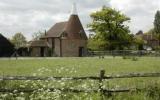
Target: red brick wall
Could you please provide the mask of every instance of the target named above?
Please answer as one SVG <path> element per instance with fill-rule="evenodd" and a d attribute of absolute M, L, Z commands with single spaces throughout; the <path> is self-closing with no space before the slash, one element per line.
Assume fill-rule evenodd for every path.
<path fill-rule="evenodd" d="M 59 38 L 55 38 L 55 46 L 54 51 L 56 56 L 60 56 L 60 42 Z"/>
<path fill-rule="evenodd" d="M 78 57 L 79 55 L 79 47 L 84 47 L 86 50 L 86 46 L 87 42 L 86 40 L 78 40 L 74 39 L 76 40 L 72 39 L 72 40 L 63 39 L 62 42 L 62 56 L 67 57 Z"/>
<path fill-rule="evenodd" d="M 61 40 L 62 50 L 61 48 L 62 52 L 62 56 L 65 57 L 78 57 L 79 55 L 79 47 L 84 47 L 85 50 L 87 47 L 87 40 L 83 40 L 73 39 L 69 40 L 67 39 L 63 39 Z M 61 52 L 60 49 L 60 39 L 58 38 L 51 38 L 49 40 L 48 38 L 48 43 L 49 43 L 51 47 L 52 45 L 52 39 L 54 39 L 55 43 L 54 50 L 53 51 L 54 55 L 52 56 L 61 56 L 60 53 Z"/>
<path fill-rule="evenodd" d="M 41 55 L 41 51 L 40 53 L 41 50 L 40 49 L 42 48 L 38 47 L 32 47 L 31 50 L 31 54 L 29 54 L 33 57 L 40 57 Z M 44 56 L 48 56 L 48 48 L 45 48 L 44 51 Z"/>

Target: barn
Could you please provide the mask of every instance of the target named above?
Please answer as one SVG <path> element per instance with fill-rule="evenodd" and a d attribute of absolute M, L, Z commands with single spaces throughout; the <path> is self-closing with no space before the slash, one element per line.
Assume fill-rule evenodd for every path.
<path fill-rule="evenodd" d="M 14 45 L 6 38 L 1 34 L 0 35 L 0 57 L 10 57 L 14 52 Z"/>

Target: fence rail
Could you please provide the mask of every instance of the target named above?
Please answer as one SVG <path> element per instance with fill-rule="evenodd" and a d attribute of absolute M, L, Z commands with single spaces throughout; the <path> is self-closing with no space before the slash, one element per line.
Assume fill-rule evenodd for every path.
<path fill-rule="evenodd" d="M 50 92 L 53 92 L 57 90 L 65 92 L 72 92 L 77 93 L 86 92 L 84 93 L 89 92 L 95 92 L 96 93 L 101 91 L 99 90 L 95 89 L 93 90 L 76 89 L 72 89 L 68 88 L 63 89 L 59 88 L 47 88 L 42 90 L 46 90 Z M 11 93 L 9 92 L 13 93 L 17 93 L 24 92 L 28 93 L 36 91 L 41 91 L 41 89 L 0 89 L 0 92 L 7 92 Z M 113 89 L 107 90 L 109 89 L 103 89 L 103 93 L 111 93 L 115 92 L 113 93 L 118 92 L 126 92 L 139 90 L 141 89 L 131 88 L 129 89 L 121 89 L 117 90 Z"/>
<path fill-rule="evenodd" d="M 87 80 L 87 79 L 91 80 L 95 80 L 99 81 L 99 88 L 95 90 L 90 90 L 92 89 L 86 90 L 77 89 L 69 88 L 47 88 L 42 90 L 50 90 L 48 91 L 52 92 L 56 90 L 59 90 L 65 92 L 72 92 L 76 93 L 85 92 L 100 92 L 102 97 L 107 93 L 113 93 L 122 92 L 137 91 L 137 90 L 140 91 L 144 89 L 133 88 L 125 89 L 117 89 L 119 90 L 111 89 L 104 89 L 103 86 L 103 80 L 107 80 L 121 78 L 119 79 L 124 78 L 134 78 L 138 77 L 136 78 L 143 77 L 160 77 L 160 73 L 136 73 L 124 74 L 110 75 L 106 75 L 105 77 L 105 70 L 101 70 L 99 76 L 95 76 L 81 77 L 47 77 L 31 76 L 0 76 L 0 81 L 18 80 L 34 80 L 32 81 L 40 80 L 44 81 L 42 80 Z M 0 92 L 11 92 L 15 93 L 26 92 L 26 93 L 40 90 L 41 89 L 7 89 L 2 88 L 1 87 Z"/>
<path fill-rule="evenodd" d="M 115 56 L 113 57 L 118 56 L 149 56 L 160 57 L 160 50 L 154 51 L 140 50 L 113 50 L 109 51 L 110 50 L 106 51 L 88 51 L 88 56 L 107 56 L 105 55 L 110 56 Z"/>
<path fill-rule="evenodd" d="M 0 76 L 0 80 L 84 80 L 88 79 L 93 80 L 100 80 L 100 79 L 104 80 L 109 79 L 124 78 L 129 78 L 144 77 L 160 77 L 160 73 L 130 73 L 128 74 L 122 74 L 112 75 L 108 75 L 101 77 L 96 76 L 80 77 L 48 77 L 32 76 Z"/>

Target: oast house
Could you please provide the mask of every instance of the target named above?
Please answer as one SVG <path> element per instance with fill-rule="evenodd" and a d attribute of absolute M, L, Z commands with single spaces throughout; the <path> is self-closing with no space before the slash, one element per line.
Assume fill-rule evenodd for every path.
<path fill-rule="evenodd" d="M 77 12 L 75 4 L 74 4 L 72 8 L 72 11 L 68 21 L 63 22 L 59 22 L 57 23 L 46 32 L 45 36 L 43 36 L 40 40 L 34 41 L 32 41 L 30 45 L 31 51 L 31 56 L 42 56 L 40 57 L 51 55 L 51 56 L 68 57 L 78 57 L 85 56 L 87 48 L 86 49 L 87 43 L 87 37 L 84 29 L 82 25 L 78 15 Z"/>

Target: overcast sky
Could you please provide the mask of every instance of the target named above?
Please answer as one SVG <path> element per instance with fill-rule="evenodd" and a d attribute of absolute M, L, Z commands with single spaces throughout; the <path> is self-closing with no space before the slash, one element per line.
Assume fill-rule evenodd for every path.
<path fill-rule="evenodd" d="M 35 32 L 47 30 L 57 22 L 62 21 L 66 21 L 68 20 L 73 2 L 76 2 L 77 6 L 78 13 L 81 21 L 84 27 L 86 28 L 86 26 L 91 20 L 89 16 L 91 12 L 97 11 L 98 10 L 104 5 L 109 6 L 116 9 L 121 11 L 125 14 L 131 18 L 130 27 L 131 32 L 134 33 L 138 31 L 139 30 L 147 31 L 151 28 L 153 27 L 154 16 L 157 10 L 160 10 L 160 0 L 0 0 L 0 32 L 4 35 L 9 38 L 13 36 L 14 34 L 18 32 L 22 32 L 27 38 L 29 41 L 32 37 L 32 34 Z"/>

